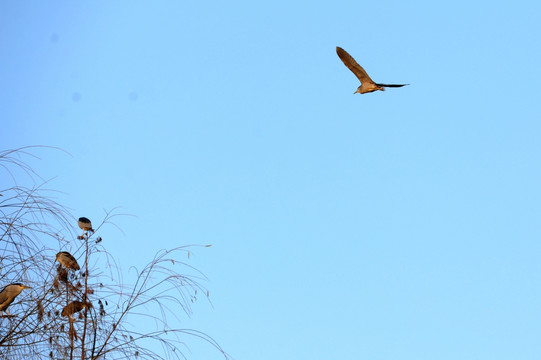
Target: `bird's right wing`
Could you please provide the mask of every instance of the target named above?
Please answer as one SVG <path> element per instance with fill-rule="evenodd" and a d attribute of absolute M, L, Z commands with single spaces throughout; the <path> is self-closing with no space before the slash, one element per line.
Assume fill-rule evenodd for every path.
<path fill-rule="evenodd" d="M 409 85 L 410 84 L 382 84 L 376 83 L 377 86 L 386 87 L 401 87 Z"/>
<path fill-rule="evenodd" d="M 337 54 L 345 65 L 354 73 L 361 83 L 366 82 L 373 82 L 373 81 L 366 72 L 355 60 L 352 56 L 343 49 L 339 47 L 336 47 Z"/>

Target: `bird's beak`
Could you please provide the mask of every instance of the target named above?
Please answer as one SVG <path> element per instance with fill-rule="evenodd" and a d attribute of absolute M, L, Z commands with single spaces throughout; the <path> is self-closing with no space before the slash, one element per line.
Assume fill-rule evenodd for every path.
<path fill-rule="evenodd" d="M 24 285 L 23 284 L 23 288 L 26 289 L 33 289 L 31 287 Z"/>

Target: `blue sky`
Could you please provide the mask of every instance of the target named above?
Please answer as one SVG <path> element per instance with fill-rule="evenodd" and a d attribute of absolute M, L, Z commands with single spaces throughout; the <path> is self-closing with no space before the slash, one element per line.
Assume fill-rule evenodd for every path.
<path fill-rule="evenodd" d="M 41 160 L 30 163 L 54 188 L 63 191 L 60 201 L 73 210 L 74 217 L 85 215 L 97 223 L 112 207 L 137 217 L 118 217 L 116 223 L 124 233 L 107 226 L 101 234 L 123 267 L 144 265 L 157 250 L 188 244 L 213 244 L 212 248 L 198 248 L 189 262 L 207 274 L 213 307 L 199 302 L 186 325 L 209 333 L 236 359 L 533 359 L 540 359 L 540 247 L 541 183 L 540 158 L 541 5 L 536 1 L 374 2 L 277 2 L 124 1 L 0 3 L 0 106 L 3 120 L 0 135 L 2 150 L 36 144 L 60 147 L 70 153 L 40 149 Z M 411 83 L 403 88 L 352 96 L 359 83 L 335 54 L 335 46 L 342 46 L 380 83 Z M 220 354 L 189 338 L 193 359 L 220 359 Z"/>

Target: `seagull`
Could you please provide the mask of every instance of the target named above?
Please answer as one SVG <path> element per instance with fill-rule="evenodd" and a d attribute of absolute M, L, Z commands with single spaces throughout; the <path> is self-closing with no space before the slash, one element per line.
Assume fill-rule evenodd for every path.
<path fill-rule="evenodd" d="M 375 83 L 369 76 L 366 72 L 355 60 L 352 56 L 343 49 L 339 47 L 336 47 L 337 54 L 345 65 L 354 73 L 356 77 L 360 80 L 361 84 L 357 89 L 354 94 L 356 93 L 365 94 L 363 93 L 373 92 L 378 90 L 385 91 L 384 87 L 402 87 L 410 84 L 383 84 Z"/>

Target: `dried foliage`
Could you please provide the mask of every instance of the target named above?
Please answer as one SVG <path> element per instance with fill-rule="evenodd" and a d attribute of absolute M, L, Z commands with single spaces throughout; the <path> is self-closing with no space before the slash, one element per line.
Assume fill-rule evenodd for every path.
<path fill-rule="evenodd" d="M 192 315 L 191 305 L 201 293 L 208 300 L 208 292 L 201 283 L 207 280 L 203 274 L 178 258 L 189 258 L 191 245 L 159 252 L 141 271 L 131 268 L 127 275 L 134 280 L 131 285 L 120 281 L 126 274 L 117 267 L 113 256 L 105 249 L 106 242 L 98 235 L 104 225 L 111 224 L 114 217 L 119 215 L 112 212 L 106 213 L 101 224 L 91 231 L 85 231 L 79 241 L 74 231 L 77 220 L 62 206 L 53 199 L 54 192 L 46 188 L 47 181 L 40 179 L 39 185 L 28 188 L 20 185 L 0 189 L 0 288 L 10 283 L 20 282 L 33 288 L 17 297 L 10 307 L 13 316 L 0 318 L 0 359 L 83 359 L 185 359 L 187 335 L 204 340 L 216 348 L 226 359 L 230 358 L 210 336 L 196 330 L 170 326 L 181 323 L 181 315 Z M 25 156 L 31 156 L 32 147 L 0 152 L 0 172 L 4 169 L 16 185 L 17 172 L 25 174 L 34 182 L 39 177 L 23 160 Z M 66 267 L 55 261 L 57 252 L 66 249 L 79 261 L 80 269 Z M 137 319 L 145 320 L 145 330 L 136 328 Z"/>

